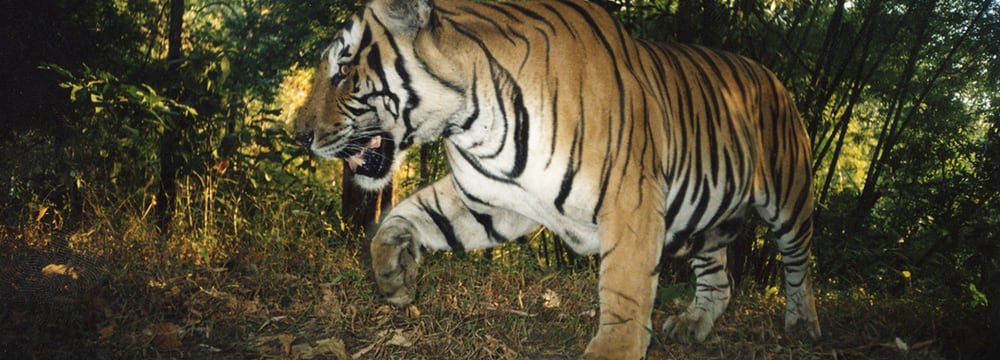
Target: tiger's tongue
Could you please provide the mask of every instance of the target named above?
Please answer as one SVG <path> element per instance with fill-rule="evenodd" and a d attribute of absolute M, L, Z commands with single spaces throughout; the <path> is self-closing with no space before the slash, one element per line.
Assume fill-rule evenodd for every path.
<path fill-rule="evenodd" d="M 346 160 L 352 172 L 356 172 L 358 167 L 364 166 L 365 162 L 365 156 L 366 152 L 370 149 L 378 149 L 381 145 L 381 136 L 375 136 L 369 140 L 364 149 L 353 155 L 347 158 Z"/>

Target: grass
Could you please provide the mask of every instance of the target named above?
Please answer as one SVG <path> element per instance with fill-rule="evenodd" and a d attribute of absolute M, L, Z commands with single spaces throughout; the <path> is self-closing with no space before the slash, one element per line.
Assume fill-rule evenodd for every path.
<path fill-rule="evenodd" d="M 255 197 L 193 191 L 184 195 L 171 236 L 162 238 L 148 219 L 152 202 L 147 194 L 115 202 L 99 192 L 84 201 L 88 222 L 73 233 L 54 231 L 64 226 L 63 215 L 52 206 L 34 205 L 15 217 L 26 220 L 0 227 L 0 358 L 7 359 L 471 359 L 574 359 L 581 354 L 597 326 L 597 275 L 593 265 L 578 265 L 572 270 L 548 268 L 534 261 L 522 245 L 509 244 L 488 260 L 480 254 L 431 254 L 425 258 L 416 303 L 401 309 L 384 304 L 374 289 L 367 251 L 357 238 L 336 223 L 336 216 L 309 207 L 327 201 L 323 196 L 292 198 L 274 192 Z M 777 292 L 740 290 L 704 344 L 682 344 L 669 341 L 655 331 L 648 359 L 973 359 L 999 353 L 982 316 L 954 311 L 933 295 L 912 291 L 896 298 L 857 291 L 825 291 L 817 301 L 825 337 L 816 342 L 782 329 L 783 300 Z M 682 311 L 693 294 L 690 285 L 663 283 L 653 318 L 657 330 L 667 316 Z"/>
<path fill-rule="evenodd" d="M 417 302 L 404 310 L 383 304 L 375 293 L 363 252 L 346 242 L 330 242 L 317 238 L 300 239 L 296 248 L 254 254 L 252 246 L 240 248 L 222 265 L 201 264 L 194 255 L 175 246 L 164 256 L 148 249 L 123 249 L 121 235 L 142 233 L 120 227 L 121 233 L 95 232 L 68 236 L 71 253 L 60 256 L 43 252 L 51 242 L 34 234 L 7 234 L 1 249 L 5 307 L 0 312 L 0 358 L 77 358 L 114 359 L 124 358 L 301 359 L 571 359 L 579 356 L 596 328 L 596 275 L 593 269 L 559 271 L 497 261 L 487 262 L 479 255 L 432 254 L 424 265 Z M 778 296 L 739 293 L 706 342 L 694 345 L 673 343 L 656 334 L 647 358 L 733 359 L 908 359 L 975 358 L 973 354 L 956 353 L 943 335 L 946 317 L 912 298 L 859 300 L 842 294 L 825 294 L 818 303 L 826 336 L 817 342 L 781 330 L 782 299 Z M 659 301 L 653 322 L 658 327 L 666 316 L 682 309 L 689 293 L 680 299 Z M 70 265 L 46 276 L 32 275 L 48 262 Z"/>

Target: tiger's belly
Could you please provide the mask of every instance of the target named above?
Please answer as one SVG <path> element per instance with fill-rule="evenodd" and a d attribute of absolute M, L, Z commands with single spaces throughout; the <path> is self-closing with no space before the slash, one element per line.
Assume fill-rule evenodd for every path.
<path fill-rule="evenodd" d="M 588 201 L 594 196 L 568 196 L 561 206 L 555 206 L 561 185 L 559 176 L 551 174 L 527 175 L 521 179 L 531 179 L 507 183 L 497 181 L 476 170 L 453 165 L 453 175 L 467 198 L 473 198 L 478 201 L 466 201 L 467 206 L 475 210 L 487 206 L 477 202 L 487 203 L 489 207 L 493 207 L 516 213 L 522 216 L 524 220 L 542 225 L 555 234 L 577 254 L 588 255 L 598 253 L 600 246 L 597 225 L 592 211 L 595 205 L 593 201 Z M 584 193 L 585 189 L 578 189 L 577 194 Z"/>
<path fill-rule="evenodd" d="M 600 240 L 598 226 L 588 221 L 583 221 L 565 216 L 555 212 L 535 211 L 535 214 L 529 216 L 535 219 L 539 219 L 543 226 L 555 234 L 568 246 L 576 253 L 582 255 L 590 255 L 598 253 L 600 248 Z"/>

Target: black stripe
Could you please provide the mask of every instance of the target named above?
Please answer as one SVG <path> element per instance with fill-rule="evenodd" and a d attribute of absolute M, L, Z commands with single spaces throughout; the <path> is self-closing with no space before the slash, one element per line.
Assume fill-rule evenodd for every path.
<path fill-rule="evenodd" d="M 418 202 L 424 212 L 430 217 L 444 237 L 450 248 L 454 251 L 460 251 L 464 250 L 464 246 L 458 239 L 454 231 L 454 229 L 448 218 L 444 216 L 441 210 L 439 199 L 436 192 L 434 192 L 434 201 L 435 203 L 433 208 L 424 202 L 422 199 Z"/>
<path fill-rule="evenodd" d="M 491 52 L 489 46 L 482 41 L 479 37 L 459 24 L 451 21 L 454 28 L 459 32 L 478 44 L 489 62 L 496 102 L 503 117 L 503 131 L 501 135 L 504 139 L 494 153 L 482 156 L 482 158 L 496 158 L 506 147 L 511 115 L 507 108 L 505 100 L 510 100 L 513 113 L 514 129 L 513 137 L 510 141 L 514 141 L 514 162 L 510 170 L 505 174 L 511 178 L 517 178 L 522 174 L 526 166 L 529 129 L 528 110 L 524 107 L 522 90 L 508 70 L 501 66 Z M 468 129 L 471 125 L 471 116 L 462 127 Z M 521 38 L 528 44 L 527 38 Z M 463 153 L 463 157 L 469 157 Z"/>
<path fill-rule="evenodd" d="M 680 188 L 677 192 L 677 196 L 669 206 L 664 214 L 665 224 L 665 231 L 667 234 L 672 227 L 686 199 L 690 178 L 684 176 L 684 181 L 680 184 Z M 686 237 L 690 235 L 690 230 L 683 234 L 685 231 L 676 232 L 674 239 L 668 239 L 664 246 L 664 250 L 667 254 L 674 255 L 684 244 L 687 240 Z"/>
<path fill-rule="evenodd" d="M 399 145 L 399 150 L 404 150 L 414 143 L 413 136 L 416 130 L 411 119 L 411 114 L 414 109 L 420 105 L 420 98 L 414 90 L 412 86 L 409 74 L 405 69 L 403 57 L 398 57 L 394 63 L 396 72 L 401 79 L 401 85 L 407 94 L 407 100 L 403 108 L 402 117 L 406 130 Z M 398 50 L 393 44 L 394 49 L 398 55 Z"/>
<path fill-rule="evenodd" d="M 691 268 L 699 278 L 703 276 L 713 274 L 724 270 L 725 268 L 724 264 L 720 264 L 713 259 L 707 258 L 698 257 L 697 259 L 705 262 L 704 264 L 698 265 L 694 265 L 692 264 Z"/>
<path fill-rule="evenodd" d="M 507 239 L 496 231 L 493 223 L 493 219 L 491 215 L 481 213 L 470 210 L 469 211 L 480 225 L 482 226 L 488 237 L 490 239 L 497 243 L 502 243 L 507 241 Z"/>
<path fill-rule="evenodd" d="M 471 87 L 473 90 L 471 95 L 472 97 L 472 101 L 473 113 L 468 116 L 461 126 L 463 131 L 467 131 L 471 128 L 473 124 L 479 117 L 480 112 L 479 103 L 478 93 L 475 89 L 477 88 L 478 77 L 475 71 L 475 65 L 474 67 Z"/>
<path fill-rule="evenodd" d="M 618 141 L 620 143 L 624 127 L 626 106 L 626 96 L 624 82 L 621 72 L 618 69 L 618 61 L 612 46 L 610 42 L 597 24 L 596 19 L 591 16 L 592 14 L 578 4 L 563 0 L 558 1 L 566 6 L 575 10 L 582 19 L 588 24 L 602 44 L 607 53 L 608 58 L 612 61 L 612 69 L 617 85 L 617 89 L 609 89 L 608 92 L 618 93 L 619 99 L 619 105 L 618 109 L 619 113 L 618 119 L 621 123 L 619 124 Z M 596 204 L 592 213 L 592 222 L 596 224 L 607 190 L 612 166 L 617 154 L 611 152 L 611 138 L 609 137 L 606 146 L 608 151 L 608 155 L 605 159 L 602 169 L 601 187 Z M 612 122 L 614 118 L 608 118 L 609 126 Z M 620 27 L 616 29 L 621 34 Z"/>
<path fill-rule="evenodd" d="M 459 183 L 457 179 L 453 177 L 453 183 L 456 188 L 466 200 L 482 205 L 489 207 L 494 207 L 494 205 L 484 200 L 473 195 L 468 191 Z"/>
<path fill-rule="evenodd" d="M 529 114 L 523 103 L 523 96 L 519 89 L 516 89 L 516 93 L 513 94 L 514 118 L 515 124 L 513 140 L 515 144 L 514 164 L 507 175 L 513 178 L 518 178 L 523 172 L 526 166 L 528 152 L 529 134 L 529 126 L 530 122 L 528 118 Z"/>
<path fill-rule="evenodd" d="M 582 87 L 577 87 L 580 93 L 577 97 L 579 103 L 578 118 L 574 130 L 567 167 L 560 186 L 560 190 L 554 202 L 555 207 L 561 214 L 565 214 L 564 204 L 566 199 L 571 191 L 576 174 L 581 166 L 582 162 L 583 141 L 585 129 L 585 114 L 583 102 L 585 98 L 582 93 Z"/>
<path fill-rule="evenodd" d="M 559 113 L 558 90 L 558 78 L 554 80 L 553 91 L 551 103 L 551 124 L 552 122 L 551 130 L 552 132 L 550 142 L 549 157 L 545 165 L 547 169 L 555 155 L 558 136 L 559 124 L 558 120 L 559 118 Z"/>
<path fill-rule="evenodd" d="M 696 194 L 694 200 L 698 200 L 690 216 L 687 228 L 695 229 L 704 216 L 711 198 L 710 188 L 708 185 L 703 183 L 708 180 L 701 179 L 703 180 L 698 183 L 702 183 L 702 189 L 700 194 Z M 695 190 L 695 194 L 699 191 Z"/>
<path fill-rule="evenodd" d="M 733 55 L 725 54 L 719 57 L 721 59 L 722 63 L 726 65 L 732 75 L 730 80 L 736 86 L 738 93 L 745 96 L 749 93 L 747 86 L 748 85 L 743 82 L 748 79 L 744 76 L 745 72 L 739 69 L 734 62 L 738 59 L 743 60 Z"/>
<path fill-rule="evenodd" d="M 601 184 L 599 192 L 598 191 L 597 201 L 593 210 L 591 222 L 595 224 L 597 223 L 597 219 L 608 189 L 614 157 L 610 151 L 610 138 L 609 136 L 607 145 L 608 151 L 608 156 L 605 157 L 602 166 L 602 175 L 600 184 Z"/>
<path fill-rule="evenodd" d="M 477 4 L 483 6 L 488 7 L 502 14 L 506 17 L 511 21 L 515 21 L 520 22 L 522 19 L 516 16 L 506 9 L 504 5 L 508 4 L 504 4 L 488 3 L 484 2 Z"/>
<path fill-rule="evenodd" d="M 522 41 L 523 47 L 524 55 L 518 68 L 518 70 L 523 70 L 527 63 L 532 53 L 532 41 L 525 35 L 519 32 L 516 32 L 511 29 L 510 28 L 510 32 L 513 36 Z"/>
<path fill-rule="evenodd" d="M 517 185 L 513 180 L 507 177 L 494 174 L 490 172 L 481 164 L 477 158 L 469 154 L 459 147 L 452 144 L 453 148 L 456 149 L 460 156 L 479 173 L 488 178 L 494 181 L 506 184 Z"/>
<path fill-rule="evenodd" d="M 544 16 L 524 7 L 517 3 L 504 3 L 503 5 L 511 8 L 517 11 L 523 15 L 536 21 L 543 23 L 548 27 L 550 31 L 554 33 L 556 29 L 553 23 L 549 21 L 549 19 Z"/>
<path fill-rule="evenodd" d="M 363 98 L 351 98 L 364 107 L 354 106 L 350 105 L 346 103 L 342 103 L 340 107 L 342 110 L 350 114 L 355 119 L 362 115 L 372 111 L 372 107 L 367 105 L 367 103 L 362 102 Z"/>
<path fill-rule="evenodd" d="M 573 39 L 576 40 L 578 39 L 578 35 L 572 26 L 570 25 L 568 20 L 564 17 L 562 12 L 558 10 L 550 4 L 542 2 L 540 5 L 550 11 L 552 15 L 561 21 L 563 26 L 570 34 Z"/>
<path fill-rule="evenodd" d="M 366 26 L 363 30 L 361 39 L 359 43 L 357 51 L 359 53 L 364 49 L 371 45 L 372 41 L 372 34 L 370 26 Z"/>
<path fill-rule="evenodd" d="M 508 142 L 507 140 L 509 128 L 508 112 L 505 100 L 509 98 L 508 93 L 505 89 L 504 85 L 512 86 L 511 95 L 519 94 L 520 90 L 517 86 L 508 72 L 507 72 L 484 46 L 483 50 L 489 60 L 491 78 L 493 86 L 492 86 L 495 97 L 495 104 L 498 105 L 500 113 L 502 116 L 502 123 L 503 127 L 502 132 L 499 136 L 503 140 L 492 154 L 483 155 L 479 157 L 490 159 L 495 158 L 500 155 L 505 148 Z"/>
<path fill-rule="evenodd" d="M 570 157 L 567 163 L 567 168 L 564 174 L 560 187 L 560 191 L 554 201 L 554 204 L 556 208 L 560 213 L 565 215 L 564 205 L 567 198 L 572 189 L 573 183 L 580 164 L 578 157 L 578 147 L 581 141 L 583 124 L 581 122 L 574 131 L 574 135 L 571 147 Z"/>
<path fill-rule="evenodd" d="M 412 110 L 416 108 L 420 103 L 420 99 L 412 87 L 410 76 L 406 70 L 403 58 L 397 55 L 400 53 L 398 45 L 392 35 L 381 21 L 373 15 L 371 19 L 381 27 L 390 48 L 397 56 L 394 62 L 394 68 L 401 80 L 401 85 L 407 95 L 407 99 L 402 112 L 402 119 L 405 129 L 402 139 L 398 144 L 399 150 L 404 150 L 414 144 L 413 135 L 416 130 L 411 118 Z M 384 91 L 390 91 L 387 84 Z M 382 77 L 383 82 L 386 82 L 385 76 Z"/>
<path fill-rule="evenodd" d="M 508 33 L 504 30 L 504 26 L 499 22 L 497 18 L 477 11 L 478 9 L 471 7 L 461 7 L 460 9 L 466 14 L 473 16 L 486 23 L 491 25 L 495 28 L 495 32 L 501 35 L 513 44 L 515 43 L 514 39 L 510 37 Z M 489 5 L 485 3 L 480 4 L 481 5 Z"/>

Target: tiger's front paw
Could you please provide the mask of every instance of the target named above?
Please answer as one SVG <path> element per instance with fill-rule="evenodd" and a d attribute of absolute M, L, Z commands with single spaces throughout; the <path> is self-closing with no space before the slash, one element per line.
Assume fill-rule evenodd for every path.
<path fill-rule="evenodd" d="M 391 219 L 384 223 L 373 238 L 371 244 L 371 251 L 376 283 L 381 293 L 389 303 L 400 307 L 410 304 L 415 297 L 419 263 L 421 259 L 420 248 L 414 238 L 414 231 L 409 222 L 399 219 Z"/>
<path fill-rule="evenodd" d="M 714 319 L 703 311 L 694 310 L 696 311 L 687 311 L 683 313 L 671 316 L 666 320 L 663 326 L 663 330 L 670 339 L 684 343 L 701 342 L 705 340 L 712 329 L 714 324 Z"/>

